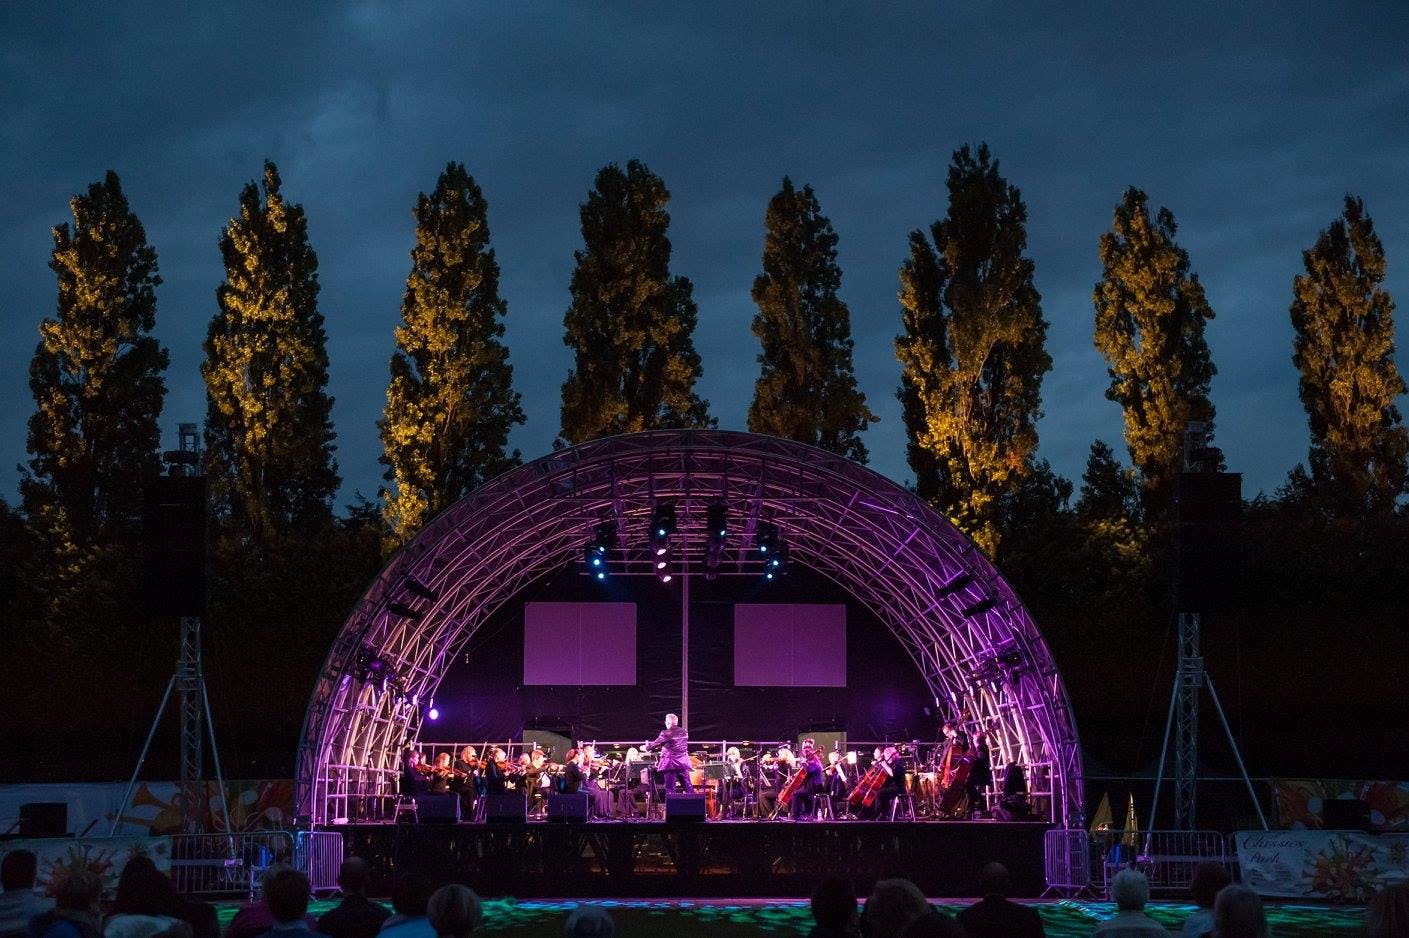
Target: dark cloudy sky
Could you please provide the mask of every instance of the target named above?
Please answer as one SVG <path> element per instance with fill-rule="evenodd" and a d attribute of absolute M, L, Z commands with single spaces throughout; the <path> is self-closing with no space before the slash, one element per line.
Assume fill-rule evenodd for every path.
<path fill-rule="evenodd" d="M 31 404 L 25 378 L 39 320 L 54 309 L 49 227 L 67 218 L 68 196 L 115 168 L 160 257 L 159 335 L 172 351 L 165 423 L 201 418 L 200 347 L 221 275 L 217 234 L 266 156 L 279 163 L 288 197 L 305 204 L 321 269 L 344 494 L 377 492 L 376 429 L 412 238 L 411 204 L 450 159 L 464 162 L 485 191 L 509 309 L 507 338 L 529 421 L 512 439 L 528 458 L 546 452 L 558 426 L 559 389 L 571 360 L 560 333 L 582 198 L 602 163 L 642 158 L 672 189 L 674 270 L 695 281 L 704 392 L 723 427 L 743 427 L 756 369 L 749 285 L 759 265 L 763 208 L 784 174 L 813 185 L 838 231 L 860 383 L 882 420 L 866 437 L 877 470 L 908 479 L 895 387 L 896 275 L 908 231 L 944 214 L 946 165 L 955 146 L 986 139 L 1030 205 L 1030 238 L 1055 366 L 1044 382 L 1041 450 L 1064 475 L 1079 476 L 1091 439 L 1120 440 L 1120 410 L 1104 399 L 1105 367 L 1091 345 L 1091 289 L 1100 272 L 1095 245 L 1124 186 L 1135 183 L 1171 209 L 1218 316 L 1208 333 L 1217 367 L 1218 440 L 1252 492 L 1275 487 L 1306 450 L 1305 419 L 1297 398 L 1287 308 L 1301 251 L 1336 213 L 1347 190 L 1364 196 L 1390 254 L 1390 289 L 1409 304 L 1409 3 L 1150 4 L 958 3 L 689 4 L 233 3 L 6 3 L 0 12 L 0 494 L 13 495 Z"/>

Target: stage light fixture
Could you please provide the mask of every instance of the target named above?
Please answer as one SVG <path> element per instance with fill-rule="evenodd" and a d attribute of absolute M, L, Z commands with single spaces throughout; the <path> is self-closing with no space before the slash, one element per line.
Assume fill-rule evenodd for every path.
<path fill-rule="evenodd" d="M 985 597 L 962 610 L 964 616 L 970 618 L 984 614 L 994 608 L 997 604 L 997 600 L 992 597 Z"/>
<path fill-rule="evenodd" d="M 764 580 L 771 581 L 786 574 L 789 549 L 786 543 L 779 543 L 773 549 L 764 565 Z"/>
<path fill-rule="evenodd" d="M 421 612 L 411 607 L 399 602 L 388 602 L 387 607 L 388 611 L 400 617 L 410 619 L 414 621 L 420 620 L 423 616 Z"/>
<path fill-rule="evenodd" d="M 407 592 L 413 595 L 430 602 L 437 600 L 439 595 L 438 592 L 425 585 L 416 579 L 408 577 L 403 584 Z"/>
<path fill-rule="evenodd" d="M 661 583 L 669 583 L 672 581 L 673 577 L 671 573 L 667 571 L 663 573 L 660 577 Z"/>
<path fill-rule="evenodd" d="M 708 505 L 706 511 L 706 526 L 708 534 L 708 538 L 711 543 L 718 543 L 722 545 L 728 536 L 727 507 L 723 501 L 715 501 Z"/>
<path fill-rule="evenodd" d="M 674 500 L 658 500 L 655 505 L 650 520 L 649 538 L 655 556 L 664 556 L 668 551 L 670 537 L 677 531 L 676 512 Z"/>
<path fill-rule="evenodd" d="M 603 522 L 595 526 L 594 530 L 593 545 L 599 553 L 604 554 L 617 546 L 617 536 L 616 525 L 611 522 Z"/>
<path fill-rule="evenodd" d="M 943 598 L 955 594 L 969 585 L 974 581 L 972 577 L 968 572 L 958 574 L 935 593 L 938 598 Z"/>
<path fill-rule="evenodd" d="M 427 713 L 427 715 L 429 720 L 434 721 L 438 720 L 440 716 L 440 711 L 435 705 L 433 698 Z"/>
<path fill-rule="evenodd" d="M 755 546 L 758 553 L 765 556 L 776 551 L 779 545 L 779 534 L 777 526 L 769 522 L 759 522 L 755 534 Z"/>

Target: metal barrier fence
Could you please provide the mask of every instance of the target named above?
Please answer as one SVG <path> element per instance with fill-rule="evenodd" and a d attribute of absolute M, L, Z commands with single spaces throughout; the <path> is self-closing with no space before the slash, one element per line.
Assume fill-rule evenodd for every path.
<path fill-rule="evenodd" d="M 296 864 L 294 836 L 285 831 L 260 831 L 226 834 L 188 834 L 172 835 L 171 876 L 177 891 L 184 895 L 213 897 L 254 896 L 266 871 L 274 863 Z"/>
<path fill-rule="evenodd" d="M 1091 886 L 1091 844 L 1087 832 L 1082 829 L 1052 829 L 1044 832 L 1044 873 L 1048 891 L 1070 896 L 1085 892 Z"/>
<path fill-rule="evenodd" d="M 1151 894 L 1186 892 L 1195 870 L 1203 862 L 1217 862 L 1232 871 L 1224 836 L 1214 831 L 1161 831 L 1129 832 L 1114 830 L 1095 833 L 1091 838 L 1091 854 L 1093 866 L 1099 870 L 1099 880 L 1108 897 L 1111 881 L 1121 869 L 1134 868 L 1144 873 L 1149 883 Z"/>
<path fill-rule="evenodd" d="M 343 838 L 341 832 L 327 831 L 299 831 L 295 843 L 295 867 L 307 873 L 313 893 L 336 890 L 339 870 L 344 858 Z"/>

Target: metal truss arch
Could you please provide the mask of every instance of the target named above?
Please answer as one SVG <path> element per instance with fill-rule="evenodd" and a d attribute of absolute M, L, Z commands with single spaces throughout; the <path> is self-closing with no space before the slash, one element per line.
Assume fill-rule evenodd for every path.
<path fill-rule="evenodd" d="M 902 486 L 842 457 L 790 441 L 727 430 L 653 431 L 603 439 L 554 453 L 499 476 L 435 518 L 381 571 L 341 629 L 320 673 L 304 722 L 296 768 L 300 811 L 319 824 L 350 816 L 357 800 L 383 796 L 397 773 L 400 748 L 419 733 L 418 701 L 432 697 L 456 656 L 483 622 L 534 581 L 577 561 L 595 525 L 609 520 L 616 525 L 627 563 L 633 547 L 642 545 L 654 501 L 669 497 L 678 503 L 682 563 L 697 570 L 703 554 L 705 506 L 721 499 L 744 528 L 731 534 L 726 567 L 744 565 L 758 522 L 774 523 L 790 549 L 790 560 L 829 577 L 874 613 L 900 639 L 942 710 L 964 710 L 989 727 L 997 760 L 1024 765 L 1035 802 L 1058 824 L 1080 825 L 1082 806 L 1081 755 L 1069 699 L 1045 642 L 1018 597 L 980 551 L 944 518 Z M 381 658 L 399 678 L 395 694 L 358 674 L 358 656 L 369 653 Z"/>

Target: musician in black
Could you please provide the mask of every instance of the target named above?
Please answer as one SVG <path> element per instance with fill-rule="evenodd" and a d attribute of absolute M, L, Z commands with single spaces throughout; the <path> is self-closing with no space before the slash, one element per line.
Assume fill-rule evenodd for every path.
<path fill-rule="evenodd" d="M 791 815 L 794 820 L 814 817 L 816 812 L 816 798 L 824 790 L 823 765 L 815 747 L 815 740 L 808 738 L 803 741 L 798 769 L 806 773 L 802 786 L 793 796 L 791 807 Z"/>
<path fill-rule="evenodd" d="M 674 791 L 676 782 L 682 783 L 684 793 L 690 794 L 694 791 L 690 778 L 691 765 L 687 749 L 688 735 L 686 729 L 680 726 L 678 716 L 674 714 L 666 714 L 665 727 L 655 739 L 644 743 L 644 750 L 649 751 L 656 749 L 660 750 L 656 768 L 662 778 L 663 790 L 667 793 Z"/>
<path fill-rule="evenodd" d="M 501 795 L 505 793 L 507 785 L 506 772 L 508 766 L 506 754 L 503 749 L 495 747 L 482 767 L 481 777 L 483 794 Z"/>
<path fill-rule="evenodd" d="M 584 769 L 584 753 L 577 749 L 570 749 L 567 753 L 567 762 L 564 768 L 560 784 L 560 790 L 562 794 L 575 794 L 582 790 L 586 777 L 586 773 Z"/>
<path fill-rule="evenodd" d="M 743 761 L 739 748 L 732 746 L 727 749 L 721 791 L 723 798 L 723 805 L 725 813 L 730 816 L 739 816 L 745 801 L 748 788 L 748 776 L 749 766 Z"/>
<path fill-rule="evenodd" d="M 968 805 L 967 809 L 969 818 L 980 812 L 986 812 L 987 808 L 983 792 L 993 784 L 993 777 L 989 749 L 985 737 L 980 733 L 975 735 L 969 755 L 971 762 L 968 777 L 965 784 Z"/>
<path fill-rule="evenodd" d="M 400 793 L 404 796 L 412 797 L 427 792 L 427 774 L 423 765 L 421 754 L 413 748 L 408 747 L 403 754 L 400 779 Z"/>
<path fill-rule="evenodd" d="M 882 771 L 882 782 L 875 800 L 871 808 L 862 810 L 859 814 L 869 820 L 889 820 L 894 801 L 904 792 L 904 774 L 899 762 L 897 747 L 889 746 L 883 752 L 881 757 L 876 763 Z"/>

